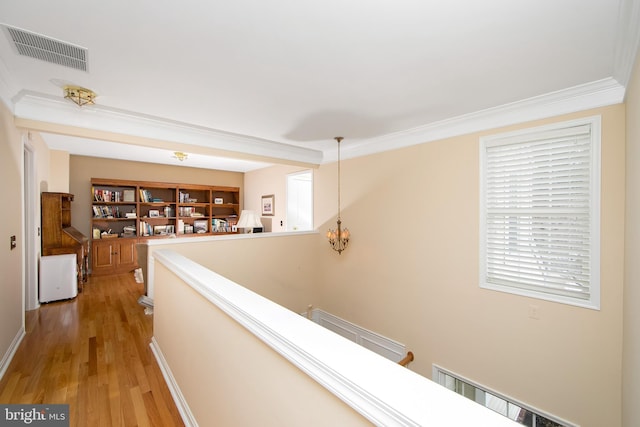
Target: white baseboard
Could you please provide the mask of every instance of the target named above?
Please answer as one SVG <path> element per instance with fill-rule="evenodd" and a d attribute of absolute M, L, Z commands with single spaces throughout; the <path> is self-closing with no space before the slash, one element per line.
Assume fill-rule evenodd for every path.
<path fill-rule="evenodd" d="M 25 336 L 25 331 L 24 326 L 22 326 L 13 340 L 7 351 L 0 362 L 0 379 L 2 379 L 12 360 L 20 344 Z"/>
<path fill-rule="evenodd" d="M 153 336 L 150 345 L 152 351 L 156 359 L 175 403 L 183 421 L 186 427 L 198 427 L 198 424 L 185 399 L 177 383 L 157 342 Z"/>
<path fill-rule="evenodd" d="M 397 363 L 405 357 L 406 353 L 406 346 L 393 340 L 349 322 L 320 309 L 312 309 L 310 319 L 314 322 L 388 359 Z M 302 314 L 308 316 L 307 312 Z"/>

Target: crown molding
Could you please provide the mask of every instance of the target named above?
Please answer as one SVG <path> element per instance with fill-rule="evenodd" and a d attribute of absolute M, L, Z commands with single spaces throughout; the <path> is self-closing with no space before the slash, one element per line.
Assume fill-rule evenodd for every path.
<path fill-rule="evenodd" d="M 14 114 L 19 119 L 45 122 L 103 132 L 116 133 L 163 141 L 200 146 L 229 152 L 315 165 L 322 163 L 323 155 L 320 151 L 232 133 L 189 124 L 96 105 L 79 107 L 63 99 L 26 91 L 22 91 L 14 100 Z"/>
<path fill-rule="evenodd" d="M 640 1 L 636 0 L 621 0 L 619 11 L 614 57 L 613 77 L 624 87 L 628 85 L 635 63 L 640 43 Z"/>
<path fill-rule="evenodd" d="M 80 108 L 64 99 L 23 91 L 13 98 L 13 110 L 16 118 L 51 123 L 104 132 L 117 133 L 162 141 L 194 145 L 228 152 L 313 165 L 336 161 L 336 154 L 332 148 L 325 152 L 217 130 L 96 105 Z M 344 159 L 359 157 L 448 138 L 561 115 L 624 102 L 625 87 L 612 77 L 601 80 L 444 120 L 411 129 L 364 140 L 342 147 L 341 152 Z M 3 88 L 2 71 L 0 62 L 0 96 Z"/>
<path fill-rule="evenodd" d="M 342 157 L 346 159 L 358 157 L 472 133 L 516 124 L 620 103 L 624 100 L 625 88 L 613 78 L 605 79 L 531 98 L 432 123 L 404 131 L 389 134 L 363 141 L 355 145 L 346 146 L 342 150 Z M 335 160 L 335 156 L 326 155 L 327 160 Z"/>
<path fill-rule="evenodd" d="M 14 106 L 12 100 L 12 94 L 16 93 L 15 85 L 12 80 L 9 72 L 4 62 L 0 56 L 0 101 L 2 101 L 9 110 L 13 112 Z"/>

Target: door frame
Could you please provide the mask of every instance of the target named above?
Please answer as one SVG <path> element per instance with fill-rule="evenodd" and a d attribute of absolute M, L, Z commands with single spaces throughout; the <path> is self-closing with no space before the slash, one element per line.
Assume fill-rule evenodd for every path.
<path fill-rule="evenodd" d="M 38 270 L 39 240 L 40 228 L 37 224 L 39 219 L 38 210 L 39 212 L 38 193 L 36 187 L 36 152 L 30 140 L 30 135 L 28 132 L 23 138 L 23 234 L 24 296 L 24 310 L 28 311 L 36 309 L 40 306 L 38 298 Z"/>

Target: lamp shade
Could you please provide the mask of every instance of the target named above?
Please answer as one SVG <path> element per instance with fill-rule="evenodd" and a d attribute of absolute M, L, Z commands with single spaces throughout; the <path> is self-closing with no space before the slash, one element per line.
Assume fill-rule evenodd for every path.
<path fill-rule="evenodd" d="M 262 223 L 261 223 L 259 218 L 255 211 L 249 210 L 242 210 L 237 224 L 235 225 L 239 228 L 259 228 L 263 227 Z"/>

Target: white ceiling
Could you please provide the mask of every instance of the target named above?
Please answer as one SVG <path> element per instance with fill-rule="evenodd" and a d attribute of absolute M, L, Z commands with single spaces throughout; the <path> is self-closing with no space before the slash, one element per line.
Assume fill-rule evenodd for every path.
<path fill-rule="evenodd" d="M 191 154 L 184 165 L 246 171 L 278 160 L 316 165 L 335 158 L 333 136 L 344 136 L 343 149 L 346 158 L 490 127 L 621 102 L 638 48 L 640 17 L 638 0 L 408 0 L 382 1 L 360 0 L 285 0 L 187 1 L 1 0 L 0 22 L 88 49 L 88 73 L 16 54 L 4 32 L 0 37 L 0 96 L 18 118 L 165 141 L 156 151 L 131 139 L 111 137 L 117 144 L 42 133 L 50 147 L 78 154 L 173 163 L 172 153 L 177 149 Z M 97 105 L 81 109 L 62 99 L 62 85 L 70 83 L 90 88 L 98 94 Z M 209 163 L 210 159 L 241 156 L 241 162 Z"/>

